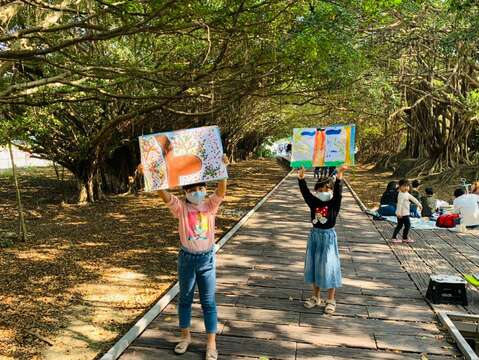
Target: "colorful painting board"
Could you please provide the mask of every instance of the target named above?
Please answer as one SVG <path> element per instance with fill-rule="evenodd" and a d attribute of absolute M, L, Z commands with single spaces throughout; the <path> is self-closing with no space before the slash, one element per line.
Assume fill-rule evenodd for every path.
<path fill-rule="evenodd" d="M 213 181 L 228 178 L 227 169 L 223 162 L 223 150 L 219 128 L 215 126 L 211 126 L 139 136 L 139 141 L 145 184 L 145 191 L 152 191 L 177 187 L 195 183 Z"/>
<path fill-rule="evenodd" d="M 293 133 L 291 167 L 296 168 L 303 166 L 307 168 L 348 165 L 354 165 L 355 143 L 355 124 L 348 125 L 339 125 L 320 128 L 294 128 Z"/>

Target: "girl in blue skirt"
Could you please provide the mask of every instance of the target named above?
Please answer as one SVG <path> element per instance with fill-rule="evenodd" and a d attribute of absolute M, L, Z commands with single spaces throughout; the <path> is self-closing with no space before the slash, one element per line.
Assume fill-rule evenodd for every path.
<path fill-rule="evenodd" d="M 342 181 L 344 172 L 348 168 L 343 165 L 338 171 L 334 185 L 329 177 L 321 179 L 316 183 L 314 188 L 315 194 L 311 193 L 305 181 L 305 169 L 301 168 L 298 173 L 299 186 L 303 197 L 311 212 L 311 221 L 313 226 L 309 236 L 305 258 L 304 273 L 305 283 L 312 284 L 313 290 L 313 296 L 304 302 L 304 307 L 309 308 L 322 305 L 321 301 L 320 288 L 328 289 L 328 299 L 326 300 L 325 313 L 329 314 L 333 314 L 336 309 L 335 293 L 337 288 L 341 287 L 342 280 L 339 253 L 336 233 L 334 228 L 338 214 L 340 210 L 342 195 Z"/>

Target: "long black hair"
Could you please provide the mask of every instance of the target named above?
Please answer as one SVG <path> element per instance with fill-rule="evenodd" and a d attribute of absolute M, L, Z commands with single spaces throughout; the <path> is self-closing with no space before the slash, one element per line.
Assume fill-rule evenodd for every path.
<path fill-rule="evenodd" d="M 386 192 L 387 191 L 393 191 L 397 190 L 397 183 L 396 181 L 392 181 L 387 184 Z"/>

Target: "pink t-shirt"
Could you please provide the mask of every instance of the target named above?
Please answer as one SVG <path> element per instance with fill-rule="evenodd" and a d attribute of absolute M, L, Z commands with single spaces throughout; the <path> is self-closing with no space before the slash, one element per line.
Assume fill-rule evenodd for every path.
<path fill-rule="evenodd" d="M 179 219 L 179 229 L 180 242 L 183 249 L 191 253 L 199 253 L 206 252 L 212 249 L 215 243 L 215 217 L 223 198 L 214 194 L 198 205 L 195 205 L 184 201 L 171 194 L 171 200 L 167 205 L 173 215 Z"/>

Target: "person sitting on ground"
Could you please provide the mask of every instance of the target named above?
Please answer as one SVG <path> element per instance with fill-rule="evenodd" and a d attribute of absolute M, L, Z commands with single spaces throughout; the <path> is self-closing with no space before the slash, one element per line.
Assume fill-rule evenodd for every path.
<path fill-rule="evenodd" d="M 454 212 L 461 215 L 461 224 L 463 224 L 467 227 L 475 227 L 479 226 L 479 195 L 472 193 L 466 194 L 463 188 L 459 188 L 454 191 L 455 198 L 453 202 Z"/>
<path fill-rule="evenodd" d="M 380 207 L 378 210 L 379 216 L 395 216 L 396 212 L 397 196 L 398 198 L 397 181 L 392 181 L 388 183 L 386 190 L 382 195 L 380 201 Z"/>
<path fill-rule="evenodd" d="M 420 200 L 423 208 L 421 213 L 422 217 L 428 217 L 430 218 L 437 210 L 438 206 L 438 202 L 433 190 L 433 188 L 429 187 L 425 189 L 425 196 L 422 196 Z"/>
<path fill-rule="evenodd" d="M 417 179 L 412 181 L 411 185 L 411 189 L 410 193 L 414 198 L 419 199 L 420 199 L 419 187 L 421 186 L 421 182 Z M 416 218 L 420 218 L 421 216 L 416 205 L 417 204 L 412 203 L 410 206 L 411 212 L 411 217 Z"/>

